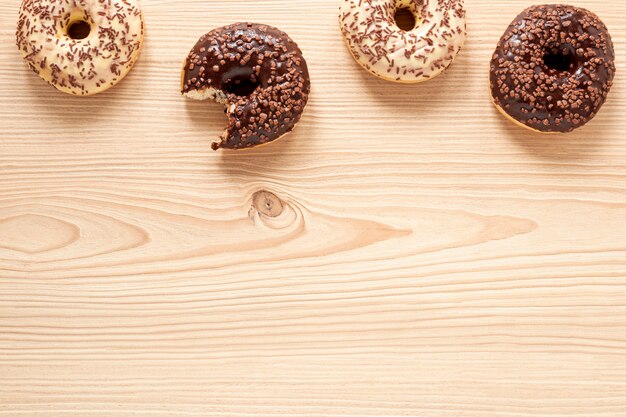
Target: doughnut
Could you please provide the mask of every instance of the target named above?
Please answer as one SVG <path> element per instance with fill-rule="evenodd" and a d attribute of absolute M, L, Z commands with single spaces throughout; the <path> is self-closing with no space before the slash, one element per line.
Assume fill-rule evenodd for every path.
<path fill-rule="evenodd" d="M 449 67 L 465 42 L 466 34 L 466 13 L 463 0 L 343 0 L 340 10 L 339 20 L 341 29 L 348 48 L 356 61 L 369 72 L 385 80 L 403 83 L 418 83 L 434 78 Z M 406 10 L 413 15 L 415 22 L 413 30 L 402 30 L 396 23 L 396 13 Z"/>
<path fill-rule="evenodd" d="M 252 23 L 237 23 L 215 29 L 200 38 L 185 60 L 182 73 L 182 94 L 188 98 L 199 100 L 212 99 L 225 105 L 229 122 L 219 141 L 212 145 L 213 150 L 249 148 L 274 141 L 292 131 L 300 119 L 308 100 L 310 89 L 310 79 L 306 62 L 298 46 L 286 33 L 272 26 Z"/>
<path fill-rule="evenodd" d="M 18 48 L 31 69 L 43 79 L 62 92 L 75 95 L 84 96 L 96 94 L 108 89 L 124 78 L 138 58 L 143 42 L 143 17 L 136 0 L 22 0 L 16 34 Z"/>
<path fill-rule="evenodd" d="M 538 5 L 526 9 L 513 20 L 500 40 L 492 57 L 490 68 L 490 87 L 492 100 L 501 113 L 518 125 L 543 133 L 567 133 L 584 125 L 595 116 L 605 101 L 612 85 L 616 69 L 614 47 L 606 26 L 595 14 L 587 10 L 567 5 Z"/>

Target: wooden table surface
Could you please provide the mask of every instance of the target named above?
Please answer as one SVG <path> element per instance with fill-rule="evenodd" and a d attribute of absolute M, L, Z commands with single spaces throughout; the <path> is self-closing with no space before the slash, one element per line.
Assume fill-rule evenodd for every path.
<path fill-rule="evenodd" d="M 618 56 L 616 83 L 603 110 L 591 124 L 568 136 L 543 138 L 504 121 L 490 103 L 487 85 L 489 57 L 505 27 L 530 0 L 467 0 L 470 39 L 449 73 L 417 87 L 396 85 L 377 80 L 358 67 L 344 46 L 337 24 L 338 0 L 142 0 L 147 28 L 145 47 L 138 65 L 118 87 L 84 100 L 55 92 L 27 69 L 13 42 L 19 0 L 0 0 L 0 417 L 138 417 L 409 416 L 432 417 L 626 416 L 626 22 L 626 4 L 621 0 L 584 0 L 577 3 L 598 13 L 612 31 Z M 241 20 L 264 22 L 285 29 L 300 45 L 308 61 L 314 89 L 312 99 L 296 132 L 283 141 L 247 153 L 212 152 L 209 146 L 227 122 L 220 104 L 187 101 L 178 94 L 181 61 L 200 35 L 217 26 Z"/>

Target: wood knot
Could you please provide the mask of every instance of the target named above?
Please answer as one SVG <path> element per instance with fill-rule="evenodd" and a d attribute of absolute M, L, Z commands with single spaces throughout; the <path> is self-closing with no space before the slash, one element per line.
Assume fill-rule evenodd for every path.
<path fill-rule="evenodd" d="M 282 200 L 274 194 L 268 191 L 263 190 L 256 192 L 253 196 L 252 201 L 252 205 L 255 210 L 259 213 L 263 215 L 271 218 L 275 218 L 279 217 L 282 213 L 284 208 L 284 204 Z"/>

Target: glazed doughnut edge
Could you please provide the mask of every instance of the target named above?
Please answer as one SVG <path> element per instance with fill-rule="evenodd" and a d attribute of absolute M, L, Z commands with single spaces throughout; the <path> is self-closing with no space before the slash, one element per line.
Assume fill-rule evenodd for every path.
<path fill-rule="evenodd" d="M 505 117 L 508 121 L 519 127 L 532 132 L 544 135 L 560 135 L 560 132 L 548 132 L 535 129 L 517 120 L 507 113 L 503 108 L 498 105 L 493 97 L 491 97 L 491 101 L 501 115 Z"/>
<path fill-rule="evenodd" d="M 370 67 L 361 64 L 358 59 L 349 43 L 347 39 L 343 38 L 348 50 L 349 50 L 350 54 L 356 63 L 369 74 L 379 79 L 384 81 L 407 86 L 421 84 L 436 78 L 436 76 L 430 78 L 424 78 L 416 80 L 405 80 L 389 77 L 385 77 L 378 73 L 373 71 Z M 439 74 L 437 76 L 444 74 L 446 69 Z"/>

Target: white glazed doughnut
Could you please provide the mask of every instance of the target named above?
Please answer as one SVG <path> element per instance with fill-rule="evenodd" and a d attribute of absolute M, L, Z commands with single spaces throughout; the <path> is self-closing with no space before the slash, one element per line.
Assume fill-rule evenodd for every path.
<path fill-rule="evenodd" d="M 118 83 L 130 70 L 138 58 L 143 42 L 143 17 L 136 0 L 23 0 L 17 27 L 17 45 L 31 69 L 42 78 L 62 92 L 84 96 L 99 93 Z"/>
<path fill-rule="evenodd" d="M 341 29 L 349 49 L 357 62 L 371 73 L 386 80 L 404 83 L 417 83 L 431 79 L 443 72 L 452 62 L 464 43 L 466 35 L 466 15 L 463 0 L 343 0 L 339 17 Z M 399 28 L 394 20 L 398 9 L 407 9 L 415 16 L 416 24 L 414 30 L 406 31 Z"/>

